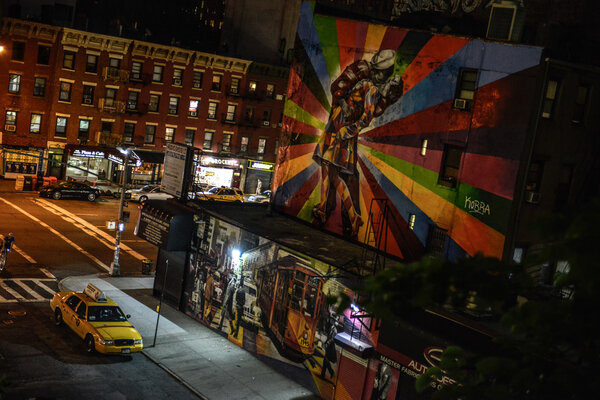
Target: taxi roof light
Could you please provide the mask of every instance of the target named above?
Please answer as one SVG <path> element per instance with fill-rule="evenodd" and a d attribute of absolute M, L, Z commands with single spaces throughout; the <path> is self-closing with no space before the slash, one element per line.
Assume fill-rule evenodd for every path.
<path fill-rule="evenodd" d="M 104 293 L 98 288 L 94 285 L 90 283 L 89 283 L 85 289 L 84 288 L 84 293 L 90 297 L 97 302 L 106 302 L 108 301 Z"/>

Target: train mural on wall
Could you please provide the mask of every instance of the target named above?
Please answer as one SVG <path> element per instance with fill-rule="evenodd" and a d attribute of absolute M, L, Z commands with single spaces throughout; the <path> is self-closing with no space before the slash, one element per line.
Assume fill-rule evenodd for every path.
<path fill-rule="evenodd" d="M 183 296 L 185 313 L 221 333 L 233 343 L 267 360 L 273 367 L 284 371 L 298 382 L 325 398 L 331 398 L 337 378 L 339 356 L 341 349 L 335 342 L 336 335 L 349 331 L 372 346 L 372 332 L 362 322 L 354 321 L 350 310 L 339 310 L 326 302 L 326 296 L 344 291 L 351 296 L 352 291 L 331 276 L 332 267 L 324 263 L 241 229 L 230 223 L 208 216 L 201 231 L 208 236 L 200 239 L 207 244 L 201 252 L 191 253 L 187 269 Z"/>
<path fill-rule="evenodd" d="M 273 207 L 321 228 L 370 245 L 407 260 L 418 259 L 426 250 L 452 259 L 481 252 L 488 256 L 502 257 L 512 209 L 514 193 L 530 117 L 534 109 L 533 97 L 542 48 L 500 43 L 386 26 L 313 14 L 311 2 L 302 2 L 295 49 L 284 113 L 281 142 L 274 180 Z M 369 235 L 373 220 L 384 213 L 386 217 L 386 243 L 374 246 Z"/>

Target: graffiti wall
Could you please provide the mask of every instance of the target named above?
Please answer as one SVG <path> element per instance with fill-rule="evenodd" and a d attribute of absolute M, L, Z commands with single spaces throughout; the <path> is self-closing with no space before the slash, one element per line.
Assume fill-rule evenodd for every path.
<path fill-rule="evenodd" d="M 278 370 L 325 398 L 332 398 L 338 375 L 338 358 L 341 350 L 334 340 L 339 335 L 349 332 L 356 338 L 372 346 L 371 322 L 363 319 L 354 322 L 352 310 L 337 310 L 326 302 L 326 296 L 338 294 L 341 290 L 351 294 L 338 280 L 329 278 L 333 269 L 328 265 L 280 246 L 268 240 L 212 217 L 206 217 L 198 231 L 204 244 L 202 250 L 191 254 L 184 284 L 185 312 L 197 320 L 218 331 L 232 342 L 255 354 Z"/>
<path fill-rule="evenodd" d="M 487 255 L 500 257 L 503 250 L 518 172 L 530 116 L 534 106 L 533 96 L 541 52 L 540 48 L 442 35 L 315 15 L 310 2 L 303 2 L 297 33 L 294 61 L 289 81 L 278 164 L 275 174 L 273 203 L 276 208 L 321 228 L 376 247 L 408 260 L 419 258 L 426 250 L 451 258 L 482 252 Z"/>

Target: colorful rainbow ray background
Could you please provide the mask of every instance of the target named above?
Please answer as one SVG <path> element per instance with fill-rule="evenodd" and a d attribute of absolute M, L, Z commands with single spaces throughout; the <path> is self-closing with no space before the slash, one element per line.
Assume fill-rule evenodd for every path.
<path fill-rule="evenodd" d="M 358 157 L 360 213 L 366 222 L 369 211 L 378 212 L 370 203 L 373 198 L 386 199 L 391 209 L 388 219 L 386 252 L 408 260 L 416 259 L 424 253 L 433 226 L 448 232 L 444 253 L 449 259 L 482 252 L 487 255 L 501 257 L 511 212 L 515 185 L 529 120 L 533 107 L 533 96 L 541 49 L 536 47 L 489 42 L 315 15 L 311 2 L 303 2 L 297 31 L 294 63 L 290 74 L 279 158 L 274 180 L 274 207 L 307 222 L 315 223 L 312 209 L 319 201 L 322 169 L 312 156 L 332 110 L 330 85 L 350 63 L 362 59 L 369 61 L 378 50 L 389 49 L 396 50 L 394 72 L 403 78 L 403 96 L 360 132 L 357 145 Z M 461 67 L 479 70 L 474 102 L 470 112 L 452 108 Z M 463 148 L 457 185 L 451 188 L 438 184 L 446 144 Z M 338 234 L 343 234 L 339 197 L 336 208 L 322 228 Z M 368 226 L 365 222 L 355 239 L 365 243 Z M 426 155 L 421 155 L 422 140 L 427 140 Z M 415 215 L 412 230 L 408 224 L 409 215 Z"/>

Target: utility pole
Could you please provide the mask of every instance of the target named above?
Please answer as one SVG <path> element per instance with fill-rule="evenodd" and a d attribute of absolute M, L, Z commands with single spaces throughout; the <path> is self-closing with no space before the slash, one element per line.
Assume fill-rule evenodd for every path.
<path fill-rule="evenodd" d="M 124 203 L 125 199 L 126 183 L 127 171 L 129 162 L 130 150 L 126 149 L 118 148 L 121 152 L 125 154 L 124 169 L 121 178 L 121 188 L 119 209 L 115 244 L 114 259 L 110 267 L 110 276 L 116 277 L 120 276 L 120 271 L 119 258 L 122 229 L 124 229 L 123 214 Z"/>

